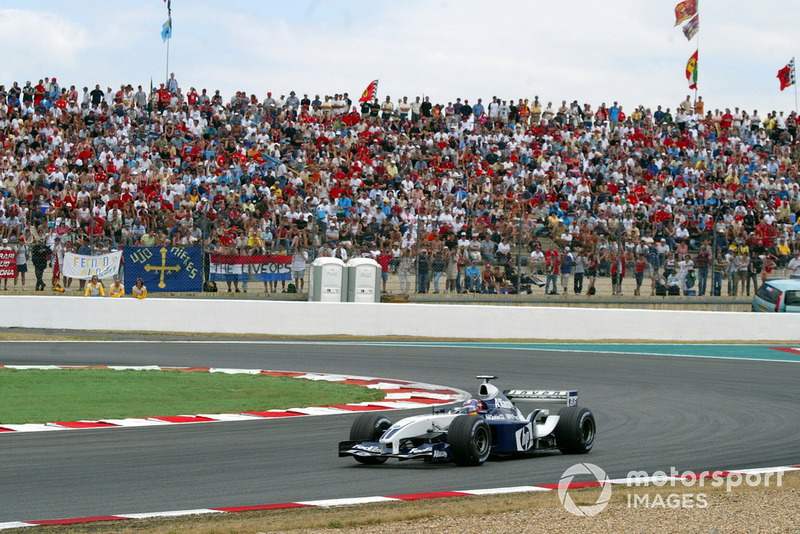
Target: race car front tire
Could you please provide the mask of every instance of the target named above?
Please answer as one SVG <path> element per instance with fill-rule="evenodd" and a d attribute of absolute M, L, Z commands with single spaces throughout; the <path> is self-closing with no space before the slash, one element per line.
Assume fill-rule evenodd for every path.
<path fill-rule="evenodd" d="M 451 422 L 447 434 L 447 439 L 452 453 L 453 461 L 460 466 L 478 466 L 483 464 L 489 456 L 491 449 L 491 430 L 488 424 L 482 417 L 475 415 L 460 415 Z"/>
<path fill-rule="evenodd" d="M 361 414 L 356 418 L 351 427 L 349 440 L 354 441 L 378 441 L 382 435 L 393 423 L 385 416 L 379 413 L 370 412 Z M 372 465 L 384 463 L 387 458 L 382 458 L 366 456 L 353 456 L 358 463 Z"/>
<path fill-rule="evenodd" d="M 559 419 L 554 432 L 558 449 L 564 454 L 586 454 L 592 449 L 596 432 L 596 424 L 593 415 L 588 409 L 576 406 L 562 408 L 558 413 Z"/>

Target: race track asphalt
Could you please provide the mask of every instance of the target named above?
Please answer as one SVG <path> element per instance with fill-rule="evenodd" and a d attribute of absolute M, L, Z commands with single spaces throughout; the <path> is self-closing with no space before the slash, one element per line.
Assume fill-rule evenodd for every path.
<path fill-rule="evenodd" d="M 348 458 L 337 458 L 337 442 L 346 438 L 355 415 L 157 427 L 5 434 L 0 437 L 0 522 L 265 504 L 309 500 L 556 483 L 567 468 L 578 462 L 593 462 L 614 478 L 625 477 L 628 471 L 738 469 L 800 463 L 800 386 L 799 363 L 621 354 L 511 350 L 462 347 L 418 347 L 307 343 L 228 344 L 224 343 L 135 343 L 121 341 L 102 343 L 3 343 L 0 347 L 0 364 L 211 366 L 336 373 L 394 378 L 435 383 L 475 392 L 475 374 L 496 374 L 499 388 L 579 389 L 580 403 L 595 412 L 599 434 L 594 449 L 588 456 L 565 456 L 557 453 L 512 460 L 493 460 L 478 468 L 391 461 L 381 466 L 360 466 Z M 386 412 L 394 420 L 411 412 Z"/>

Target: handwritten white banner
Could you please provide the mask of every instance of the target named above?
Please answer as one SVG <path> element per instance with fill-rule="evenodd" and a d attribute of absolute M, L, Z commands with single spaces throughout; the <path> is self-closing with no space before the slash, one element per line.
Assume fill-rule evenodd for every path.
<path fill-rule="evenodd" d="M 122 252 L 118 251 L 95 256 L 80 255 L 72 253 L 65 253 L 64 258 L 64 264 L 62 267 L 62 275 L 76 279 L 90 280 L 95 274 L 100 279 L 110 278 L 118 273 L 120 267 Z"/>

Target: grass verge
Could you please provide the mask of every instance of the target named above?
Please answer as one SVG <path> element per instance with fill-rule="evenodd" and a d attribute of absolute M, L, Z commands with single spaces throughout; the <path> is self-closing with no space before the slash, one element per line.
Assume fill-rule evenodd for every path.
<path fill-rule="evenodd" d="M 312 381 L 286 377 L 201 372 L 141 370 L 118 371 L 93 369 L 49 370 L 26 370 L 0 369 L 0 423 L 13 424 L 181 415 L 204 413 L 235 413 L 295 407 L 318 406 L 380 400 L 385 395 L 379 390 L 325 381 Z"/>

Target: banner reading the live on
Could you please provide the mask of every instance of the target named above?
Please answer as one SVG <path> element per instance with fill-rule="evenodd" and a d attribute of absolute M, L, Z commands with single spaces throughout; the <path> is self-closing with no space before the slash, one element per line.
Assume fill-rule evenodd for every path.
<path fill-rule="evenodd" d="M 202 292 L 202 251 L 200 247 L 192 247 L 184 248 L 168 246 L 169 247 L 124 247 L 124 285 L 127 293 L 134 286 L 138 278 L 142 278 L 144 284 L 149 292 Z"/>
<path fill-rule="evenodd" d="M 210 280 L 215 282 L 240 280 L 263 281 L 291 281 L 292 277 L 291 268 L 292 256 L 288 255 L 232 255 L 210 254 Z"/>

